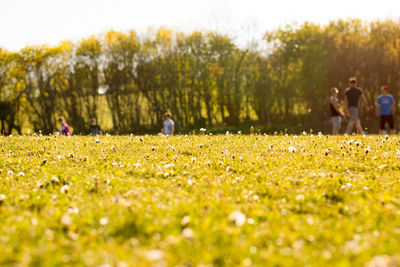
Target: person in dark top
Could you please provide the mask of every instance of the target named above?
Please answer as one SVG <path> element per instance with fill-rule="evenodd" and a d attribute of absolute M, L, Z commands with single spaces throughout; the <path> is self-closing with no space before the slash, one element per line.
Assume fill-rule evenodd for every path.
<path fill-rule="evenodd" d="M 366 105 L 367 112 L 369 111 L 368 102 L 362 89 L 357 86 L 357 81 L 355 77 L 349 79 L 350 86 L 345 91 L 345 98 L 344 98 L 346 114 L 349 118 L 349 122 L 347 126 L 346 132 L 349 136 L 353 129 L 354 124 L 360 134 L 364 134 L 360 121 L 358 117 L 359 111 L 359 105 L 358 107 L 360 96 Z"/>
<path fill-rule="evenodd" d="M 93 136 L 97 136 L 102 134 L 102 131 L 100 127 L 97 123 L 96 117 L 95 119 L 94 116 L 91 120 L 90 125 L 90 135 Z"/>
<path fill-rule="evenodd" d="M 340 110 L 340 103 L 338 97 L 338 89 L 336 88 L 332 88 L 331 91 L 330 103 L 330 107 L 331 119 L 333 128 L 332 133 L 333 135 L 337 135 L 339 132 L 341 124 L 342 118 L 344 115 Z"/>

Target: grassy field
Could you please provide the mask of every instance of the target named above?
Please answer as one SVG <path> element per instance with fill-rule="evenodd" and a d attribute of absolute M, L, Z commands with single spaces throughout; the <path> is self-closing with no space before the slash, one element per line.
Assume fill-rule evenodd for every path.
<path fill-rule="evenodd" d="M 359 136 L 339 137 L 311 135 L 294 136 L 230 135 L 168 136 L 124 136 L 80 137 L 30 136 L 0 137 L 0 266 L 22 265 L 151 266 L 382 266 L 400 264 L 400 138 L 396 136 Z"/>

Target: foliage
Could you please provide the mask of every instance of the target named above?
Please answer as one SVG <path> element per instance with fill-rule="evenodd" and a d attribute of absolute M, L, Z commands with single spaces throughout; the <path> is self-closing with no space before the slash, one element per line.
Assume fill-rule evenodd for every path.
<path fill-rule="evenodd" d="M 400 83 L 399 63 L 400 26 L 398 21 L 387 21 L 363 22 L 359 20 L 338 20 L 325 25 L 306 23 L 298 26 L 290 25 L 265 34 L 264 39 L 267 49 L 239 48 L 228 36 L 215 32 L 194 32 L 187 34 L 162 28 L 155 32 L 140 37 L 134 31 L 126 32 L 111 31 L 99 36 L 92 36 L 77 43 L 66 41 L 55 47 L 41 46 L 28 47 L 16 52 L 0 50 L 0 60 L 1 132 L 6 134 L 15 131 L 21 133 L 23 127 L 50 134 L 57 128 L 56 118 L 62 114 L 78 134 L 87 132 L 89 117 L 100 117 L 99 122 L 115 132 L 124 133 L 151 131 L 159 131 L 165 111 L 171 111 L 176 122 L 177 130 L 183 132 L 202 127 L 238 127 L 244 124 L 257 124 L 269 126 L 283 125 L 287 128 L 300 126 L 320 130 L 326 128 L 324 122 L 329 118 L 328 99 L 330 87 L 339 87 L 341 99 L 350 76 L 356 76 L 370 103 L 374 103 L 381 84 L 388 84 L 392 94 L 397 100 Z M 369 130 L 377 129 L 372 108 L 369 114 L 361 110 L 361 117 Z"/>

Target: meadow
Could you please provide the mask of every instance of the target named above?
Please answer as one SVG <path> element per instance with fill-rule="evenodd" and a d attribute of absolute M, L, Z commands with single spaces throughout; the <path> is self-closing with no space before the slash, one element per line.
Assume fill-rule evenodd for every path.
<path fill-rule="evenodd" d="M 103 136 L 99 137 L 25 136 L 0 137 L 0 266 L 54 266 L 58 265 L 83 266 L 337 266 L 395 266 L 400 264 L 400 136 L 330 136 L 305 134 L 297 136 L 273 135 L 185 135 L 171 137 L 157 136 Z"/>

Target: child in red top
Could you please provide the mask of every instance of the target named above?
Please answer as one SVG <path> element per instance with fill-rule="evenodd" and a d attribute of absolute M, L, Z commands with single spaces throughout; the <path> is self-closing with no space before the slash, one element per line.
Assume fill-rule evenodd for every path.
<path fill-rule="evenodd" d="M 65 121 L 64 117 L 61 116 L 58 120 L 59 124 L 60 122 L 61 128 L 59 133 L 62 135 L 71 136 L 71 132 L 69 127 L 67 123 Z"/>

